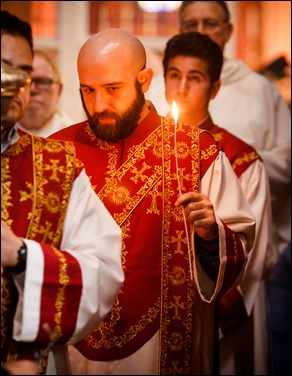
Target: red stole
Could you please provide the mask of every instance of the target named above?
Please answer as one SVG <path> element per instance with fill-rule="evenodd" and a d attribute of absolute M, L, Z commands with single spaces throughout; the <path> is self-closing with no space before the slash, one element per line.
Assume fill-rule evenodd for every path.
<path fill-rule="evenodd" d="M 75 149 L 72 143 L 45 139 L 23 134 L 17 143 L 11 146 L 1 157 L 1 189 L 2 193 L 1 210 L 1 219 L 5 221 L 18 236 L 49 244 L 54 247 L 59 247 L 61 239 L 63 224 L 73 183 L 80 166 L 75 157 Z M 54 340 L 57 340 L 62 333 L 61 320 L 66 314 L 62 308 L 62 302 L 65 297 L 65 288 L 67 284 L 69 269 L 65 268 L 66 261 L 61 251 L 53 248 L 56 257 L 51 263 L 45 262 L 44 275 L 50 274 L 51 282 L 50 288 L 63 286 L 64 293 L 61 297 L 56 290 L 56 297 L 61 301 L 52 302 L 42 301 L 42 313 L 55 307 L 55 320 L 49 323 L 53 331 Z M 2 359 L 6 362 L 6 355 L 11 359 L 16 358 L 18 352 L 17 347 L 10 348 L 12 332 L 12 323 L 17 301 L 17 293 L 10 273 L 6 273 L 3 279 L 1 306 L 1 350 Z M 38 342 L 48 342 L 48 334 L 41 329 L 38 338 Z M 43 244 L 44 255 L 46 259 L 47 252 L 53 252 L 51 247 Z M 52 269 L 55 269 L 55 273 L 51 273 Z M 15 347 L 16 342 L 12 341 Z"/>
<path fill-rule="evenodd" d="M 182 209 L 174 206 L 178 193 L 174 141 L 174 126 L 168 119 L 162 119 L 161 125 L 131 151 L 123 164 L 98 192 L 99 196 L 123 230 L 123 251 L 122 260 L 125 272 L 125 280 L 115 304 L 107 318 L 85 339 L 75 346 L 89 359 L 104 361 L 124 358 L 135 352 L 161 328 L 160 355 L 160 374 L 190 374 L 192 358 L 192 314 L 194 307 L 194 283 L 191 279 L 187 244 Z M 200 177 L 205 171 L 200 172 L 200 159 L 199 128 L 178 123 L 177 132 L 177 144 L 178 166 L 182 192 L 199 191 Z M 217 156 L 216 144 L 208 136 L 204 150 L 204 166 L 209 166 Z M 102 152 L 98 151 L 95 158 L 112 159 L 112 148 L 104 146 Z M 189 240 L 192 231 L 188 225 Z"/>

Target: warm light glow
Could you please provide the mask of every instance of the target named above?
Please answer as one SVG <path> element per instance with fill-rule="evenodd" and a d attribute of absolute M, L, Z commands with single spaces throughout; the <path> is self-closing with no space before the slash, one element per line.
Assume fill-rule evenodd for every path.
<path fill-rule="evenodd" d="M 180 1 L 138 1 L 138 4 L 144 11 L 149 12 L 170 12 L 174 11 L 179 8 L 182 2 Z"/>
<path fill-rule="evenodd" d="M 175 101 L 173 101 L 172 104 L 172 113 L 175 123 L 177 123 L 179 115 L 178 113 L 178 109 Z"/>

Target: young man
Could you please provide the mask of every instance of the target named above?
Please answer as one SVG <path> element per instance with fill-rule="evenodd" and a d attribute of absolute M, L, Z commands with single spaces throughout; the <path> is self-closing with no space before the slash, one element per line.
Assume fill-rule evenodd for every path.
<path fill-rule="evenodd" d="M 32 135 L 46 137 L 67 126 L 73 124 L 73 122 L 66 113 L 65 113 L 58 107 L 63 88 L 60 72 L 57 63 L 51 54 L 47 50 L 34 49 L 33 66 L 33 70 L 31 74 L 32 81 L 31 85 L 30 100 L 27 108 L 22 118 L 15 124 L 21 129 Z"/>
<path fill-rule="evenodd" d="M 75 149 L 72 143 L 45 139 L 24 134 L 20 136 L 15 126 L 16 121 L 23 115 L 29 100 L 30 84 L 26 83 L 20 91 L 16 90 L 3 120 L 1 111 L 1 300 L 1 364 L 15 360 L 41 358 L 39 365 L 39 372 L 44 373 L 46 369 L 46 362 L 42 352 L 47 346 L 75 343 L 91 331 L 108 313 L 113 304 L 124 278 L 121 262 L 121 230 L 93 191 L 83 165 L 76 157 Z M 1 13 L 1 59 L 12 68 L 24 70 L 31 73 L 33 60 L 32 35 L 30 25 L 5 11 Z M 6 84 L 9 84 L 9 74 L 0 77 L 6 78 Z"/>
<path fill-rule="evenodd" d="M 212 134 L 228 158 L 238 178 L 256 219 L 256 235 L 253 248 L 250 253 L 243 280 L 237 289 L 232 290 L 219 301 L 219 325 L 221 337 L 220 344 L 221 372 L 226 375 L 225 364 L 227 358 L 229 365 L 233 365 L 228 374 L 254 374 L 252 350 L 254 337 L 253 328 L 253 316 L 254 304 L 258 296 L 258 291 L 262 289 L 273 260 L 271 231 L 272 227 L 269 184 L 264 165 L 255 149 L 224 129 L 214 124 L 208 110 L 209 104 L 216 96 L 220 88 L 220 76 L 223 60 L 222 52 L 219 46 L 207 36 L 196 32 L 190 32 L 174 36 L 168 41 L 165 49 L 163 61 L 166 95 L 169 106 L 175 100 L 179 110 L 179 120 L 208 131 Z M 264 309 L 262 318 L 261 337 L 267 339 L 266 317 L 267 311 Z"/>
<path fill-rule="evenodd" d="M 150 102 L 145 101 L 144 94 L 151 84 L 152 70 L 146 67 L 146 52 L 141 42 L 132 34 L 120 29 L 105 29 L 89 38 L 80 49 L 77 62 L 81 96 L 88 120 L 57 132 L 51 138 L 73 140 L 79 157 L 84 162 L 94 189 L 123 230 L 123 263 L 125 274 L 125 281 L 111 313 L 92 333 L 71 349 L 72 368 L 76 374 L 210 374 L 213 368 L 214 310 L 214 300 L 241 282 L 247 254 L 254 241 L 254 218 L 231 166 L 224 153 L 219 152 L 212 136 L 186 124 L 178 126 L 174 143 L 174 122 L 159 116 Z"/>

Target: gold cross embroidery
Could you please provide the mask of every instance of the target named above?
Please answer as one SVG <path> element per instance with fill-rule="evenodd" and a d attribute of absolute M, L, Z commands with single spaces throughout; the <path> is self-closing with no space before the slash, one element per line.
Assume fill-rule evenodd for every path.
<path fill-rule="evenodd" d="M 53 231 L 49 231 L 52 225 L 52 223 L 49 223 L 47 220 L 46 222 L 46 227 L 45 227 L 41 225 L 38 230 L 37 232 L 40 234 L 43 234 L 42 242 L 45 243 L 47 239 L 48 238 L 52 240 L 54 233 Z"/>
<path fill-rule="evenodd" d="M 176 231 L 176 237 L 172 236 L 171 238 L 171 242 L 173 243 L 177 242 L 177 247 L 175 251 L 175 253 L 179 254 L 183 254 L 182 248 L 181 243 L 182 245 L 182 242 L 186 244 L 186 238 L 182 235 L 186 233 L 183 231 Z"/>
<path fill-rule="evenodd" d="M 136 173 L 136 176 L 131 178 L 132 182 L 133 180 L 135 184 L 136 183 L 138 182 L 138 178 L 139 178 L 143 181 L 144 181 L 149 177 L 145 175 L 143 175 L 143 172 L 147 170 L 148 169 L 150 169 L 150 166 L 148 165 L 144 162 L 143 161 L 143 166 L 141 170 L 140 169 L 140 173 L 134 166 L 133 169 L 133 173 Z"/>
<path fill-rule="evenodd" d="M 152 213 L 160 215 L 160 210 L 158 210 L 157 205 L 157 197 L 162 197 L 162 193 L 158 191 L 158 186 L 161 185 L 161 180 L 152 190 L 151 192 L 150 190 L 150 195 L 152 196 L 151 205 L 149 209 L 147 209 L 147 214 L 151 214 Z"/>
<path fill-rule="evenodd" d="M 60 181 L 60 180 L 57 173 L 59 172 L 64 173 L 66 169 L 66 167 L 64 166 L 60 166 L 58 167 L 60 160 L 54 160 L 50 159 L 51 164 L 45 164 L 44 166 L 44 170 L 47 171 L 52 170 L 52 176 L 51 174 L 50 180 Z"/>
<path fill-rule="evenodd" d="M 174 296 L 174 303 L 170 301 L 169 308 L 173 308 L 175 309 L 173 317 L 173 319 L 181 319 L 178 312 L 179 308 L 184 309 L 185 309 L 185 304 L 183 303 L 179 303 L 179 301 L 181 297 L 179 296 Z"/>

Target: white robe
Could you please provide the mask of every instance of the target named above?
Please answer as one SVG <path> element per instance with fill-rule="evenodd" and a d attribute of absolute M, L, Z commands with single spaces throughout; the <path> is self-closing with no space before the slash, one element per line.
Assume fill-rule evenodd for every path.
<path fill-rule="evenodd" d="M 17 122 L 16 125 L 18 128 L 32 135 L 41 137 L 45 137 L 45 138 L 58 131 L 73 124 L 74 123 L 68 115 L 64 112 L 60 110 L 56 110 L 51 118 L 40 128 L 28 129 L 23 127 L 20 122 Z"/>

